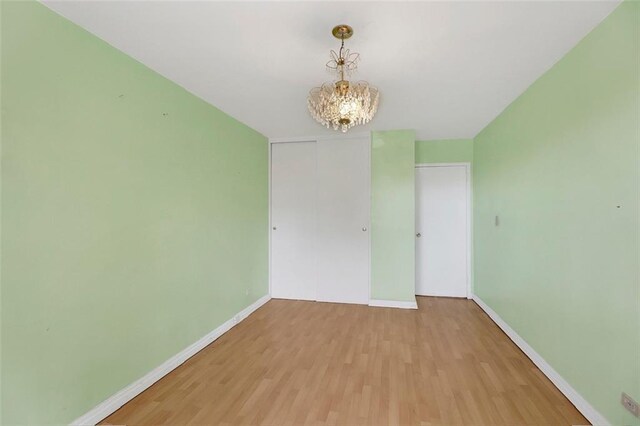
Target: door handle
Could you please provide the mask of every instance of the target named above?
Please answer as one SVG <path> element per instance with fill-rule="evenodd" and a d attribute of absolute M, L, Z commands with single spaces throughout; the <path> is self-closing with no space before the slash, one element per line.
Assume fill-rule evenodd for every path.
<path fill-rule="evenodd" d="M 367 228 L 366 227 L 362 227 L 362 231 L 365 232 L 367 231 Z"/>
<path fill-rule="evenodd" d="M 421 233 L 417 233 L 416 236 L 418 238 L 422 237 L 421 236 Z"/>

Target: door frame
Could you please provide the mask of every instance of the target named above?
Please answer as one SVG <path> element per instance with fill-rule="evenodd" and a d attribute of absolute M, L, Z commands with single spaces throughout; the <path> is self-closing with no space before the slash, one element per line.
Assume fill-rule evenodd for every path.
<path fill-rule="evenodd" d="M 371 271 L 372 267 L 371 262 L 371 236 L 372 232 L 371 214 L 372 196 L 371 173 L 371 132 L 354 132 L 347 135 L 342 135 L 328 134 L 316 136 L 276 138 L 268 138 L 268 154 L 267 158 L 268 166 L 268 229 L 267 227 L 268 237 L 268 295 L 271 299 L 272 293 L 272 243 L 271 239 L 272 223 L 272 174 L 271 170 L 272 156 L 272 144 L 304 142 L 314 142 L 318 143 L 323 140 L 334 139 L 367 139 L 369 142 L 369 195 L 369 206 L 370 206 L 367 237 L 368 235 L 368 300 L 371 301 L 371 283 L 372 277 Z"/>
<path fill-rule="evenodd" d="M 473 220 L 472 215 L 472 187 L 471 162 L 444 162 L 442 163 L 416 163 L 415 169 L 426 168 L 449 167 L 464 167 L 466 175 L 466 232 L 466 244 L 467 248 L 466 253 L 466 263 L 467 299 L 472 299 L 473 295 L 472 257 L 472 224 Z M 416 258 L 416 269 L 419 261 Z M 414 287 L 417 288 L 417 280 Z"/>

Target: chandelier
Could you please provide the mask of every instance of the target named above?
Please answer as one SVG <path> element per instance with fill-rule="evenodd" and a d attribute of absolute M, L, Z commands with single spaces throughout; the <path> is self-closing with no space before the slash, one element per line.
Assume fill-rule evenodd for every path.
<path fill-rule="evenodd" d="M 379 91 L 364 81 L 352 82 L 346 80 L 345 76 L 350 76 L 357 68 L 357 64 L 360 54 L 344 49 L 344 40 L 350 38 L 353 34 L 353 29 L 347 25 L 339 25 L 333 28 L 332 33 L 335 37 L 341 40 L 341 46 L 338 52 L 330 51 L 331 58 L 326 65 L 327 69 L 337 77 L 337 81 L 330 83 L 325 83 L 311 90 L 308 97 L 308 108 L 313 118 L 324 126 L 345 132 L 353 126 L 368 123 L 376 113 L 379 101 Z"/>

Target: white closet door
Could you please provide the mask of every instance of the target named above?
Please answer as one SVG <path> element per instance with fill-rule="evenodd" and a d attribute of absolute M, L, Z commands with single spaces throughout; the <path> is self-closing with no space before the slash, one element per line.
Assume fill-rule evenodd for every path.
<path fill-rule="evenodd" d="M 468 216 L 469 212 L 468 199 L 468 167 L 464 165 L 441 166 L 436 165 L 427 167 L 417 167 L 416 172 L 416 233 L 420 235 L 416 239 L 416 295 L 467 297 L 468 281 Z"/>
<path fill-rule="evenodd" d="M 276 143 L 271 146 L 271 287 L 272 298 L 315 300 L 317 283 L 316 264 L 316 189 L 317 176 L 316 161 L 316 142 L 297 142 L 295 143 Z"/>
<path fill-rule="evenodd" d="M 317 300 L 322 301 L 367 304 L 369 299 L 369 243 L 370 199 L 370 141 L 367 137 L 360 139 L 322 140 L 317 142 L 318 165 L 318 279 Z"/>

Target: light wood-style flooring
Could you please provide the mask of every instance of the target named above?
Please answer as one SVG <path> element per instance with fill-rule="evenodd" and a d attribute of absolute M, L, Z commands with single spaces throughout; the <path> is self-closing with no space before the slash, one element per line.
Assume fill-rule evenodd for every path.
<path fill-rule="evenodd" d="M 472 300 L 418 297 L 419 311 L 315 302 L 271 300 L 245 320 L 106 419 L 103 424 L 178 425 L 439 425 L 581 425 L 589 423 L 574 407 Z"/>

